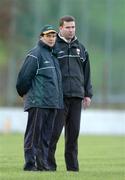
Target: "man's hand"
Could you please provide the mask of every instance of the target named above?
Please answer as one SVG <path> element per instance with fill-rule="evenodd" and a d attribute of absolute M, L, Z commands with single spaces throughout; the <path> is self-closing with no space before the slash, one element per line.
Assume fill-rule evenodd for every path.
<path fill-rule="evenodd" d="M 89 107 L 91 102 L 91 98 L 89 97 L 84 97 L 83 101 L 83 105 L 84 109 L 88 108 Z"/>

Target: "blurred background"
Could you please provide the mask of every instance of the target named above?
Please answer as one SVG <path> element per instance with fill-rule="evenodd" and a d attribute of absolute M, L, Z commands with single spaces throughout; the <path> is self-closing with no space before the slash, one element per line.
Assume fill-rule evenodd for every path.
<path fill-rule="evenodd" d="M 86 47 L 89 53 L 91 65 L 91 73 L 94 92 L 91 109 L 96 111 L 101 109 L 106 110 L 121 111 L 123 112 L 125 108 L 125 79 L 124 81 L 125 73 L 125 25 L 124 21 L 125 13 L 125 0 L 61 0 L 12 0 L 0 0 L 0 105 L 1 109 L 8 107 L 19 108 L 23 106 L 23 101 L 18 95 L 15 88 L 16 81 L 18 72 L 27 52 L 35 45 L 38 40 L 39 34 L 42 26 L 46 24 L 53 24 L 58 29 L 59 17 L 66 15 L 73 15 L 76 19 L 76 35 Z M 125 120 L 125 113 L 120 117 Z"/>

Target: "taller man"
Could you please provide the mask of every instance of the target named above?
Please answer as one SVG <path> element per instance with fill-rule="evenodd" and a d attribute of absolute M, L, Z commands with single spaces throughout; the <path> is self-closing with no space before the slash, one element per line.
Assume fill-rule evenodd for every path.
<path fill-rule="evenodd" d="M 55 157 L 56 146 L 64 125 L 65 129 L 65 159 L 67 171 L 79 171 L 78 156 L 78 139 L 80 127 L 80 121 L 82 100 L 84 108 L 86 108 L 90 105 L 92 94 L 92 88 L 90 74 L 90 66 L 88 53 L 84 46 L 80 43 L 75 35 L 75 18 L 71 16 L 65 16 L 60 19 L 59 32 L 57 37 L 56 46 L 58 50 L 58 58 L 61 70 L 62 76 L 62 80 L 64 100 L 64 110 L 59 110 L 55 120 L 54 127 L 49 149 L 49 163 L 52 168 L 56 170 L 57 167 Z"/>

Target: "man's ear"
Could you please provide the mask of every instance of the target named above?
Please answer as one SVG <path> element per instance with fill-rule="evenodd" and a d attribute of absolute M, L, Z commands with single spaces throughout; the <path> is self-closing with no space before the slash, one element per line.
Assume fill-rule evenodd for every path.
<path fill-rule="evenodd" d="M 60 25 L 59 30 L 62 30 L 63 27 L 61 26 Z"/>

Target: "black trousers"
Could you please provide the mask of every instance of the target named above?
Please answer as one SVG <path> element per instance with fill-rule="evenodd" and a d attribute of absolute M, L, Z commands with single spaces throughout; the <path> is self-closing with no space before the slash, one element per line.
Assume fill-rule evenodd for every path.
<path fill-rule="evenodd" d="M 58 141 L 64 125 L 65 129 L 65 161 L 67 170 L 72 171 L 78 171 L 79 170 L 78 157 L 78 139 L 80 127 L 81 106 L 82 99 L 78 98 L 65 98 L 64 101 L 65 105 L 64 110 L 58 110 L 54 124 L 53 131 L 49 147 L 49 153 L 48 160 L 49 164 L 51 167 L 56 169 L 57 165 L 56 166 L 55 154 L 57 143 Z"/>
<path fill-rule="evenodd" d="M 32 108 L 28 111 L 28 120 L 24 138 L 24 147 L 25 165 L 26 167 L 37 166 L 43 166 L 39 168 L 41 168 L 47 165 L 48 149 L 50 140 L 52 133 L 53 124 L 56 114 L 57 111 L 54 109 L 33 108 Z"/>

